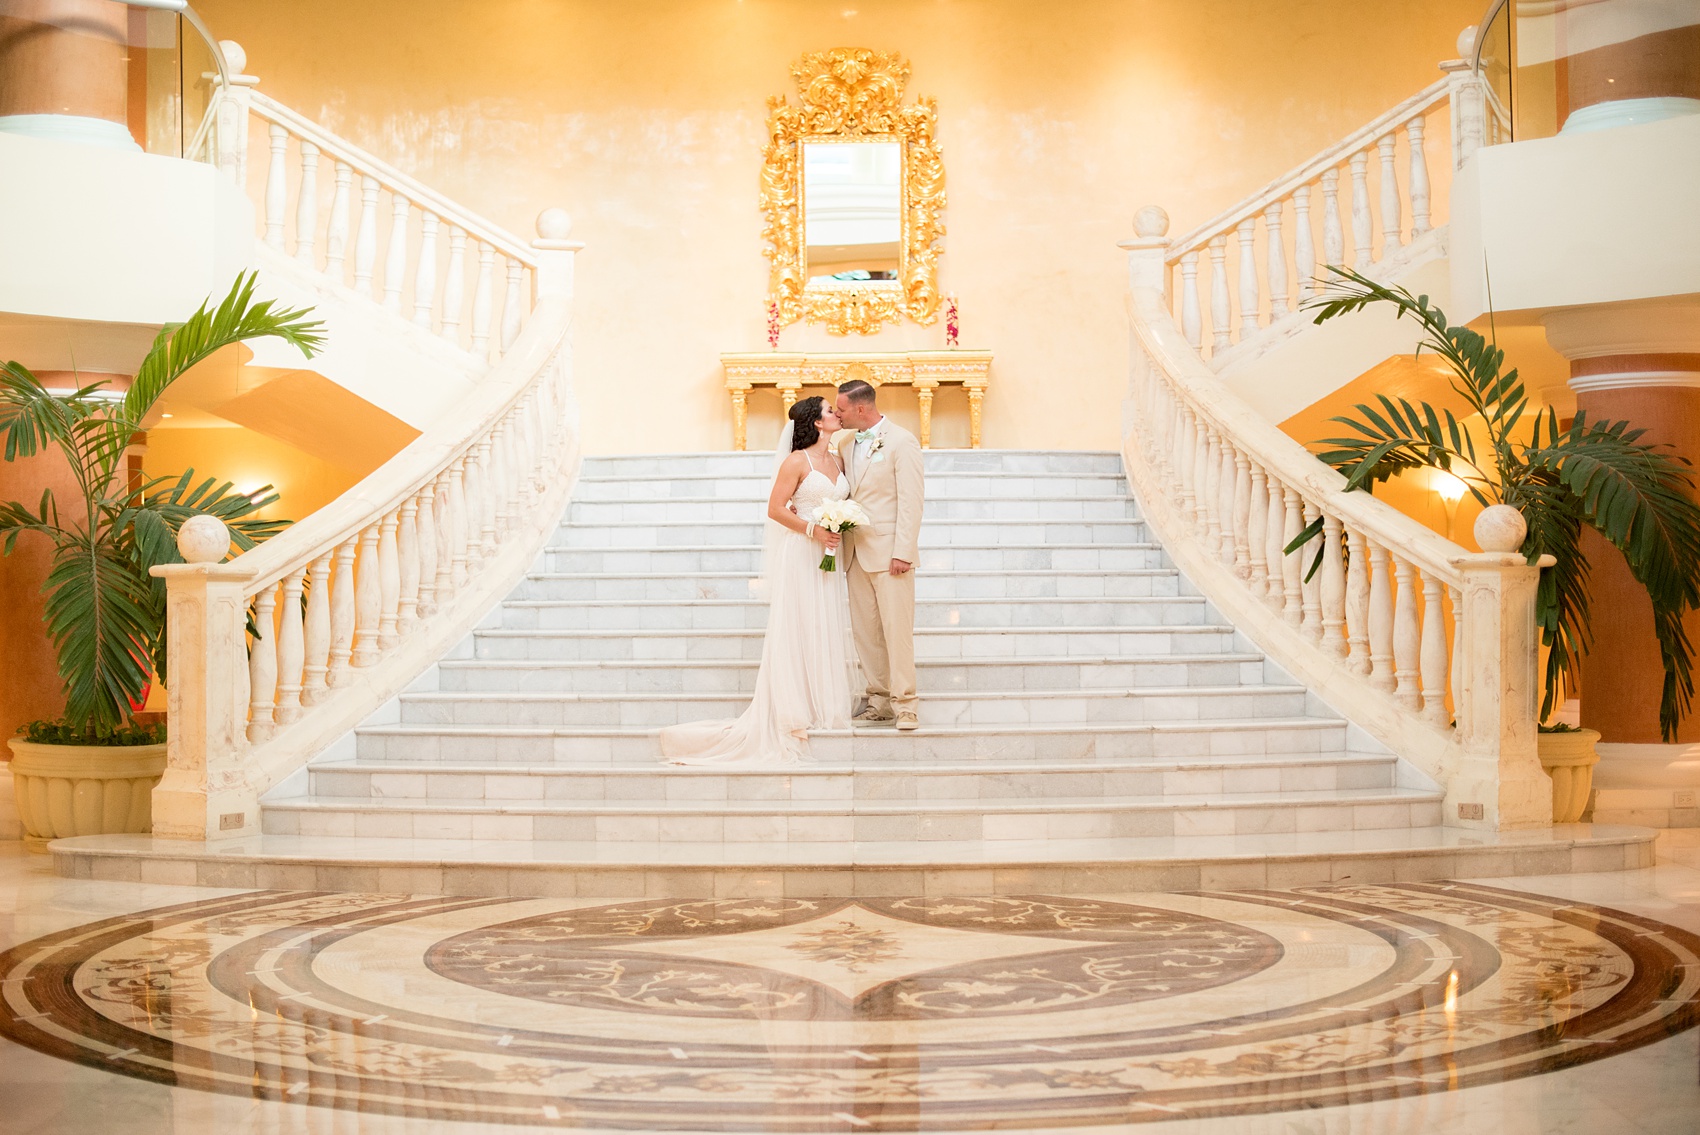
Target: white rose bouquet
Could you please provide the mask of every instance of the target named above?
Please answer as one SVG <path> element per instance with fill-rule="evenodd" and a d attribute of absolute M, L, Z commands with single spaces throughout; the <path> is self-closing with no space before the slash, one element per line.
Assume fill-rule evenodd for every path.
<path fill-rule="evenodd" d="M 814 513 L 812 519 L 815 524 L 835 534 L 843 535 L 859 525 L 869 523 L 869 518 L 860 505 L 852 499 L 846 499 L 824 502 Z M 828 551 L 823 557 L 819 565 L 821 571 L 836 571 L 836 551 Z"/>

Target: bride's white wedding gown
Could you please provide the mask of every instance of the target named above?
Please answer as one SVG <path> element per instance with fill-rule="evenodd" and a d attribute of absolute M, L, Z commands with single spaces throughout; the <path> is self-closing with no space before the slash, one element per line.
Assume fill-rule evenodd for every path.
<path fill-rule="evenodd" d="M 848 602 L 845 571 L 820 571 L 821 546 L 803 534 L 783 529 L 770 549 L 765 574 L 770 606 L 764 643 L 752 703 L 736 720 L 691 722 L 662 729 L 661 750 L 667 762 L 686 765 L 793 764 L 806 759 L 808 729 L 846 729 L 850 704 Z M 841 472 L 835 480 L 813 467 L 790 498 L 798 516 L 808 517 L 825 502 L 849 496 L 848 481 Z"/>

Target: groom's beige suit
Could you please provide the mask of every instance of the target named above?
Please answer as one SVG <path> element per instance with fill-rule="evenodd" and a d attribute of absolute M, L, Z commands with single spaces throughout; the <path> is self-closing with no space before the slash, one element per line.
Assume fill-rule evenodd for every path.
<path fill-rule="evenodd" d="M 853 429 L 842 431 L 849 440 L 838 449 L 848 473 L 852 498 L 863 508 L 871 522 L 853 529 L 844 543 L 853 638 L 868 684 L 866 693 L 870 707 L 888 713 L 918 710 L 913 641 L 915 598 L 915 571 L 896 576 L 889 574 L 892 559 L 914 564 L 917 560 L 924 491 L 923 453 L 915 436 L 885 417 L 873 429 L 876 437 L 858 447 Z"/>

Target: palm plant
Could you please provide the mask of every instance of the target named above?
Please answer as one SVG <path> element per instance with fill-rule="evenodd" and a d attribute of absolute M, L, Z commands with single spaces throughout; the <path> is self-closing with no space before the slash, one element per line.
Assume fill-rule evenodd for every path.
<path fill-rule="evenodd" d="M 185 519 L 204 512 L 229 525 L 235 545 L 245 550 L 279 531 L 289 522 L 254 519 L 254 513 L 279 499 L 270 487 L 248 495 L 210 477 L 197 483 L 193 472 L 132 482 L 123 455 L 154 403 L 184 372 L 221 349 L 245 341 L 275 336 L 293 344 L 310 358 L 322 340 L 320 322 L 306 320 L 307 310 L 275 310 L 272 301 L 254 302 L 255 275 L 240 276 L 216 310 L 205 304 L 185 322 L 162 327 L 127 391 L 119 395 L 96 383 L 68 393 L 53 393 L 17 361 L 0 365 L 0 428 L 6 461 L 32 456 L 51 444 L 64 455 L 80 495 L 63 510 L 53 491 L 47 489 L 34 509 L 21 502 L 0 502 L 0 550 L 9 555 L 23 533 L 39 533 L 53 544 L 51 568 L 44 584 L 46 627 L 54 644 L 66 699 L 65 717 L 57 735 L 95 741 L 112 738 L 141 703 L 152 674 L 165 672 L 165 587 L 148 572 L 156 564 L 180 563 L 175 536 Z"/>
<path fill-rule="evenodd" d="M 1504 354 L 1492 341 L 1465 327 L 1449 325 L 1440 309 L 1402 288 L 1386 286 L 1348 269 L 1332 266 L 1329 286 L 1305 306 L 1316 310 L 1316 323 L 1386 303 L 1423 325 L 1418 352 L 1432 350 L 1451 370 L 1450 385 L 1480 419 L 1486 437 L 1480 446 L 1451 412 L 1378 395 L 1379 407 L 1357 404 L 1358 417 L 1334 417 L 1354 435 L 1317 441 L 1317 457 L 1346 475 L 1348 489 L 1373 490 L 1373 485 L 1412 468 L 1439 469 L 1459 477 L 1477 503 L 1512 505 L 1528 523 L 1521 551 L 1531 565 L 1550 554 L 1556 562 L 1541 572 L 1535 610 L 1543 644 L 1548 650 L 1540 718 L 1547 719 L 1589 645 L 1588 562 L 1579 546 L 1583 526 L 1591 527 L 1624 554 L 1632 575 L 1649 593 L 1664 674 L 1659 717 L 1663 739 L 1671 743 L 1693 697 L 1692 648 L 1683 626 L 1684 613 L 1700 607 L 1700 509 L 1691 498 L 1696 482 L 1685 461 L 1639 441 L 1644 432 L 1625 423 L 1591 420 L 1581 412 L 1564 428 L 1552 407 L 1528 415 L 1529 401 L 1515 368 L 1503 372 Z M 1317 535 L 1321 523 L 1306 528 L 1289 551 Z"/>

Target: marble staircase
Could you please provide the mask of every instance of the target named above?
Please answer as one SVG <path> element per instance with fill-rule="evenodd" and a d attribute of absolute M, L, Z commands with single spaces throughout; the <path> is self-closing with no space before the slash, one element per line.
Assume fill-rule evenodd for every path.
<path fill-rule="evenodd" d="M 387 709 L 265 799 L 262 834 L 172 856 L 162 842 L 109 837 L 104 858 L 56 845 L 72 873 L 120 872 L 231 885 L 361 887 L 447 893 L 624 895 L 801 894 L 1131 890 L 1637 866 L 1650 851 L 1627 833 L 1467 833 L 1439 827 L 1441 792 L 1285 676 L 1199 596 L 1151 538 L 1113 453 L 930 452 L 916 612 L 921 729 L 904 735 L 886 726 L 816 733 L 806 767 L 723 770 L 662 767 L 656 732 L 672 722 L 737 715 L 753 687 L 767 607 L 754 591 L 769 457 L 765 453 L 587 459 L 574 501 L 537 567 L 477 631 Z"/>

